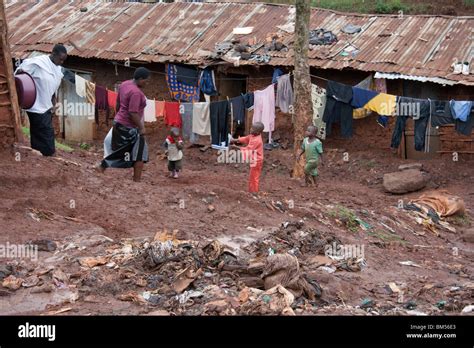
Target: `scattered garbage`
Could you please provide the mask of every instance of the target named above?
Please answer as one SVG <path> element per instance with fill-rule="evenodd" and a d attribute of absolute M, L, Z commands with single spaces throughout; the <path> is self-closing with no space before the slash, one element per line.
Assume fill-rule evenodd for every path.
<path fill-rule="evenodd" d="M 253 32 L 254 27 L 243 27 L 239 28 L 234 28 L 233 30 L 233 34 L 236 35 L 247 35 Z"/>
<path fill-rule="evenodd" d="M 361 27 L 356 25 L 350 24 L 348 24 L 342 28 L 342 31 L 345 33 L 349 34 L 353 34 L 357 33 L 361 31 Z"/>
<path fill-rule="evenodd" d="M 429 314 L 420 311 L 414 310 L 408 310 L 407 309 L 406 314 L 413 316 L 426 316 Z"/>
<path fill-rule="evenodd" d="M 2 285 L 4 287 L 13 290 L 17 290 L 22 286 L 23 280 L 23 279 L 15 277 L 16 276 L 10 275 L 3 280 Z"/>
<path fill-rule="evenodd" d="M 371 308 L 375 306 L 375 301 L 369 298 L 364 298 L 360 306 L 360 308 L 364 309 L 369 308 Z"/>
<path fill-rule="evenodd" d="M 32 241 L 28 244 L 33 245 L 34 245 L 38 247 L 38 251 L 46 251 L 51 252 L 56 250 L 57 248 L 57 244 L 53 241 L 45 239 L 41 239 L 43 240 L 38 240 Z"/>
<path fill-rule="evenodd" d="M 423 267 L 419 265 L 412 261 L 402 261 L 398 263 L 401 265 L 416 267 L 420 268 Z"/>
<path fill-rule="evenodd" d="M 409 202 L 413 204 L 427 206 L 435 211 L 440 217 L 444 217 L 452 215 L 460 214 L 464 214 L 465 210 L 465 203 L 460 197 L 453 195 L 443 189 L 442 191 L 436 191 L 431 193 L 423 194 L 417 199 L 411 201 Z"/>
<path fill-rule="evenodd" d="M 309 33 L 309 44 L 312 45 L 330 45 L 338 41 L 337 36 L 330 31 L 321 28 L 319 29 L 311 30 Z"/>
<path fill-rule="evenodd" d="M 362 257 L 358 258 L 354 257 L 346 259 L 345 259 L 335 264 L 336 268 L 340 270 L 343 270 L 353 272 L 358 272 L 363 270 L 367 265 L 365 259 Z"/>
<path fill-rule="evenodd" d="M 469 283 L 454 281 L 440 293 L 436 293 L 436 283 L 423 285 L 420 293 L 432 293 L 446 299 L 427 309 L 419 302 L 422 311 L 416 311 L 417 303 L 413 300 L 404 303 L 401 293 L 407 293 L 407 284 L 400 281 L 386 283 L 371 289 L 350 287 L 350 280 L 361 278 L 357 275 L 342 272 L 359 272 L 370 266 L 364 257 L 340 256 L 327 252 L 327 245 L 337 247 L 343 245 L 331 228 L 333 222 L 316 208 L 311 216 L 322 223 L 316 228 L 311 227 L 303 214 L 300 220 L 289 220 L 270 230 L 257 224 L 247 227 L 247 233 L 252 236 L 251 240 L 236 247 L 232 241 L 245 240 L 247 236 L 240 234 L 230 241 L 225 239 L 213 240 L 184 240 L 177 237 L 180 231 L 166 232 L 161 231 L 149 237 L 133 238 L 116 241 L 93 237 L 70 238 L 58 242 L 54 256 L 42 258 L 32 269 L 0 265 L 0 277 L 5 293 L 13 294 L 12 289 L 29 288 L 15 293 L 39 294 L 49 292 L 51 297 L 63 289 L 72 291 L 66 301 L 77 302 L 79 292 L 89 297 L 110 293 L 117 299 L 135 303 L 141 313 L 156 305 L 158 309 L 149 315 L 289 315 L 315 313 L 330 313 L 337 308 L 346 312 L 375 315 L 396 314 L 426 315 L 425 311 L 459 311 L 468 303 Z M 370 208 L 361 212 L 361 219 L 352 211 L 356 227 L 361 229 L 355 234 L 346 234 L 349 243 L 379 226 L 394 233 L 411 225 L 403 223 L 403 216 L 418 211 L 386 207 L 394 216 L 387 215 L 378 221 Z M 261 198 L 254 204 L 265 204 L 277 211 L 287 211 L 288 204 L 285 197 L 276 197 L 272 200 Z M 446 264 L 452 273 L 468 279 L 468 270 L 460 264 Z M 400 265 L 418 267 L 429 266 L 429 259 L 421 266 L 412 261 L 399 261 Z M 379 291 L 388 298 L 387 303 L 382 303 L 382 298 L 365 298 L 376 295 Z M 364 298 L 359 306 L 349 306 L 350 301 L 354 298 Z M 64 313 L 72 310 L 65 307 L 44 313 Z M 409 247 L 416 250 L 425 246 L 410 243 Z M 210 205 L 215 193 L 211 194 L 203 209 Z M 319 202 L 312 202 L 312 207 L 326 207 Z M 436 216 L 424 206 L 433 222 Z M 418 299 L 416 290 L 409 292 L 411 297 Z M 466 306 L 463 311 L 473 311 Z M 395 299 L 400 305 L 394 307 Z M 430 298 L 428 303 L 437 302 Z M 303 207 L 300 201 L 297 209 Z"/>
<path fill-rule="evenodd" d="M 103 265 L 108 263 L 108 258 L 103 256 L 99 257 L 86 257 L 78 259 L 79 262 L 82 266 L 92 268 L 96 266 Z"/>
<path fill-rule="evenodd" d="M 317 268 L 321 270 L 322 270 L 330 274 L 335 272 L 336 270 L 336 268 L 324 266 Z"/>
<path fill-rule="evenodd" d="M 288 254 L 276 254 L 267 257 L 265 267 L 261 276 L 264 281 L 265 289 L 270 289 L 280 284 L 292 293 L 295 297 L 299 297 L 304 293 L 309 300 L 314 300 L 316 296 L 321 296 L 321 289 L 319 285 L 315 283 L 310 284 L 301 272 L 298 260 L 295 256 Z"/>
<path fill-rule="evenodd" d="M 394 293 L 399 293 L 401 292 L 400 288 L 395 284 L 397 283 L 390 282 L 392 283 L 388 283 L 388 286 L 391 292 Z"/>
<path fill-rule="evenodd" d="M 196 291 L 190 290 L 191 291 L 186 291 L 179 295 L 176 295 L 176 298 L 181 305 L 182 303 L 182 305 L 188 302 L 189 299 L 196 298 L 204 296 L 204 293 L 200 291 Z"/>
<path fill-rule="evenodd" d="M 33 287 L 39 284 L 40 280 L 41 279 L 37 276 L 35 274 L 24 279 L 23 283 L 22 281 L 22 286 L 26 288 Z"/>
<path fill-rule="evenodd" d="M 462 200 L 458 200 L 456 196 L 444 196 L 442 199 L 438 200 L 439 196 L 436 195 L 430 196 L 421 195 L 420 199 L 410 201 L 409 203 L 403 205 L 403 208 L 409 212 L 409 216 L 413 218 L 417 223 L 422 225 L 438 236 L 439 234 L 436 228 L 441 228 L 455 233 L 457 229 L 450 225 L 447 221 L 443 221 L 441 214 L 445 214 L 449 211 L 450 212 L 456 211 L 457 212 L 464 211 L 464 203 Z M 436 211 L 437 208 L 439 212 Z"/>
<path fill-rule="evenodd" d="M 412 310 L 416 308 L 417 306 L 416 302 L 413 300 L 412 300 L 408 301 L 408 302 L 404 304 L 404 308 L 410 310 Z"/>
<path fill-rule="evenodd" d="M 348 56 L 355 57 L 360 51 L 356 46 L 348 44 L 341 52 L 340 55 L 343 56 Z"/>
<path fill-rule="evenodd" d="M 293 294 L 282 286 L 278 285 L 265 291 L 252 288 L 245 288 L 240 292 L 239 297 L 241 304 L 239 310 L 239 314 L 244 315 L 263 315 L 267 314 L 276 315 L 296 315 L 291 307 L 295 299 Z"/>
<path fill-rule="evenodd" d="M 13 268 L 11 265 L 7 264 L 0 264 L 0 280 L 2 280 L 12 274 L 13 270 Z"/>
<path fill-rule="evenodd" d="M 118 298 L 119 300 L 124 301 L 136 302 L 137 303 L 146 304 L 147 301 L 143 298 L 143 296 L 135 292 L 132 291 L 128 292 L 129 293 L 119 295 Z"/>
<path fill-rule="evenodd" d="M 462 311 L 460 312 L 463 313 L 469 313 L 474 311 L 474 305 L 469 305 L 465 307 L 464 307 Z"/>
<path fill-rule="evenodd" d="M 177 278 L 173 284 L 173 290 L 178 293 L 180 293 L 184 291 L 193 281 L 203 273 L 202 269 L 194 270 L 190 266 L 177 275 Z"/>

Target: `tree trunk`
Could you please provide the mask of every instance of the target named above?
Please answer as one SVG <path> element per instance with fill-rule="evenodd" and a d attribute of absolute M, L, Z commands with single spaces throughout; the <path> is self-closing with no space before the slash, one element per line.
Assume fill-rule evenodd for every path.
<path fill-rule="evenodd" d="M 304 176 L 303 163 L 303 159 L 299 162 L 297 157 L 301 151 L 301 145 L 306 128 L 312 124 L 311 78 L 310 77 L 310 70 L 308 60 L 309 38 L 309 28 L 311 8 L 310 7 L 310 0 L 296 0 L 295 40 L 294 49 L 294 102 L 293 109 L 294 113 L 293 117 L 294 123 L 294 148 L 295 160 L 293 170 L 293 177 L 298 178 Z"/>

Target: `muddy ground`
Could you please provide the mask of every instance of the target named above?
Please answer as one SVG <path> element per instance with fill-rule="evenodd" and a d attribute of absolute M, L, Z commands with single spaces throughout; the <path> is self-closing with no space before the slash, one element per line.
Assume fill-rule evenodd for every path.
<path fill-rule="evenodd" d="M 432 177 L 425 190 L 403 195 L 385 194 L 382 185 L 382 176 L 411 161 L 402 160 L 388 150 L 343 149 L 343 143 L 335 141 L 325 143 L 326 163 L 320 170 L 319 186 L 312 188 L 301 187 L 301 181 L 289 178 L 293 152 L 281 149 L 266 151 L 260 198 L 255 198 L 246 192 L 248 165 L 218 164 L 215 150 L 186 149 L 183 174 L 178 180 L 169 179 L 160 144 L 163 134 L 149 136 L 151 162 L 146 165 L 142 183 L 131 182 L 132 170 L 109 170 L 102 176 L 91 167 L 102 158 L 101 143 L 86 151 L 76 147 L 73 153 L 58 151 L 58 159 L 44 158 L 25 148 L 15 150 L 21 155 L 18 162 L 14 152 L 5 151 L 0 154 L 0 243 L 20 244 L 35 240 L 48 240 L 56 242 L 50 251 L 39 251 L 38 261 L 25 258 L 0 260 L 0 314 L 58 314 L 89 315 L 106 314 L 221 315 L 244 314 L 356 314 L 360 315 L 409 314 L 460 314 L 463 308 L 473 303 L 473 239 L 474 173 L 472 160 L 454 162 L 448 157 L 423 162 L 424 169 Z M 456 232 L 437 227 L 434 231 L 419 223 L 398 205 L 433 189 L 444 189 L 462 198 L 466 202 L 467 214 L 446 219 Z M 283 254 L 289 253 L 296 256 L 302 276 L 311 286 L 312 294 L 304 293 L 291 297 L 284 288 L 279 294 L 266 294 L 261 268 L 270 253 Z M 351 266 L 325 258 L 323 246 L 333 241 L 346 245 L 364 246 L 364 257 Z M 150 265 L 149 254 L 166 244 L 170 248 Z M 280 296 L 288 303 L 271 305 Z M 349 161 L 343 161 L 343 152 L 349 152 Z M 399 263 L 412 260 L 413 266 Z"/>

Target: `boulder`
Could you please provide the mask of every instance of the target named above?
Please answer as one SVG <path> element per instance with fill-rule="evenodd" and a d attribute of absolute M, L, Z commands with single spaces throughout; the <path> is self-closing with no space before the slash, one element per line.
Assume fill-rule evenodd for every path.
<path fill-rule="evenodd" d="M 399 166 L 398 169 L 400 171 L 411 169 L 423 170 L 423 164 L 421 163 L 407 163 L 409 164 L 404 164 Z"/>
<path fill-rule="evenodd" d="M 386 191 L 391 193 L 400 194 L 416 191 L 421 189 L 425 187 L 428 181 L 428 176 L 424 175 L 420 170 L 412 169 L 408 169 L 402 171 L 384 174 L 383 181 L 383 186 Z"/>

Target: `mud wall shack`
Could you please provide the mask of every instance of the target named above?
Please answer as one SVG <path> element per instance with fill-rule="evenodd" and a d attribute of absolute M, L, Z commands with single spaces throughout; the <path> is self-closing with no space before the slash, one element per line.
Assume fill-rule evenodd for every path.
<path fill-rule="evenodd" d="M 8 33 L 5 16 L 3 1 L 0 1 L 0 148 L 10 145 L 21 138 L 21 131 L 19 128 L 19 110 L 13 76 L 13 70 L 12 63 L 8 41 Z"/>
<path fill-rule="evenodd" d="M 431 145 L 431 151 L 427 154 L 413 151 L 413 121 L 409 120 L 399 153 L 401 157 L 414 159 L 431 158 L 440 154 L 451 154 L 456 151 L 463 158 L 474 158 L 474 135 L 464 136 L 456 133 L 452 124 L 432 130 Z M 239 67 L 220 65 L 216 69 L 216 82 L 220 97 L 212 97 L 212 101 L 222 100 L 236 96 L 240 93 L 262 89 L 272 83 L 273 66 L 243 66 Z M 387 92 L 394 95 L 443 100 L 474 100 L 474 86 L 466 86 L 462 85 L 446 86 L 437 83 L 400 80 L 387 80 Z M 359 150 L 368 149 L 385 149 L 389 147 L 395 119 L 391 117 L 387 128 L 380 127 L 375 120 L 377 116 L 373 115 L 363 119 L 354 120 L 354 136 L 350 139 L 339 140 L 339 130 L 336 126 L 332 135 L 325 140 L 329 143 L 336 141 L 341 146 L 350 149 L 355 147 Z M 121 62 L 117 65 L 110 61 L 100 59 L 73 57 L 68 58 L 66 66 L 74 71 L 88 72 L 95 83 L 112 90 L 121 82 L 132 77 L 133 68 L 123 66 Z M 165 65 L 159 63 L 141 64 L 153 71 L 152 81 L 145 90 L 146 97 L 158 100 L 171 100 L 165 77 Z M 311 68 L 311 74 L 354 86 L 372 73 L 353 70 L 320 69 Z M 276 130 L 274 134 L 274 139 L 280 139 L 281 143 L 291 144 L 293 135 L 291 115 L 276 111 Z M 99 111 L 99 116 L 93 126 L 93 140 L 102 140 L 110 128 L 114 114 L 108 114 L 104 111 Z M 147 124 L 148 129 L 166 127 L 161 119 L 156 122 Z M 325 87 L 324 81 L 313 78 L 313 83 Z M 247 116 L 247 127 L 252 119 L 252 111 L 248 111 Z M 56 121 L 58 135 L 61 128 L 57 119 Z M 291 67 L 282 67 L 286 71 L 292 71 Z M 138 62 L 133 66 L 141 66 Z"/>

